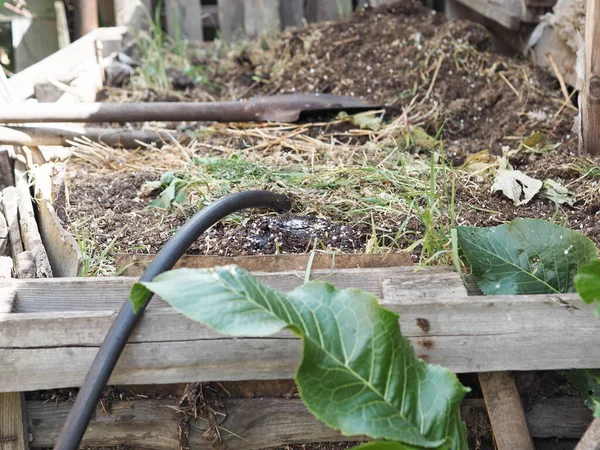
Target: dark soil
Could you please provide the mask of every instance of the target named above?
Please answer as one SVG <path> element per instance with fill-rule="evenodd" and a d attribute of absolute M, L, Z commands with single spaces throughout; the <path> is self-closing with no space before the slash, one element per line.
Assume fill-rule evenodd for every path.
<path fill-rule="evenodd" d="M 212 49 L 199 50 L 195 62 L 206 66 L 211 85 L 189 87 L 177 92 L 137 91 L 131 87 L 122 91 L 108 90 L 102 94 L 104 99 L 126 101 L 202 101 L 294 92 L 325 92 L 360 97 L 376 105 L 387 104 L 387 121 L 400 120 L 419 126 L 433 136 L 440 131 L 448 160 L 459 166 L 468 154 L 487 149 L 499 156 L 503 146 L 516 146 L 514 137 L 524 138 L 537 131 L 545 134 L 549 142 L 563 144 L 548 155 L 521 154 L 511 159 L 511 165 L 535 178 L 551 178 L 569 185 L 579 196 L 576 205 L 556 207 L 550 200 L 536 199 L 526 206 L 515 207 L 511 201 L 490 191 L 490 182 L 459 182 L 456 188 L 457 223 L 461 225 L 492 226 L 520 217 L 553 219 L 584 233 L 600 246 L 600 199 L 596 180 L 581 180 L 582 173 L 574 168 L 577 162 L 576 141 L 571 132 L 574 115 L 569 107 L 560 110 L 563 99 L 555 79 L 529 63 L 493 54 L 491 34 L 481 26 L 468 22 L 450 22 L 412 0 L 403 0 L 394 5 L 361 11 L 345 22 L 314 25 L 285 33 L 276 44 L 249 44 L 232 57 L 223 54 L 217 63 Z M 165 170 L 179 168 L 176 156 L 166 154 L 151 162 L 111 161 L 100 166 L 74 158 L 69 167 L 69 204 L 65 206 L 68 227 L 89 227 L 98 246 L 104 248 L 116 239 L 118 251 L 156 253 L 193 212 L 191 207 L 170 212 L 148 209 L 149 198 L 141 194 L 144 182 L 158 180 Z M 301 214 L 296 210 L 284 215 L 245 213 L 212 228 L 188 250 L 191 254 L 242 255 L 308 252 L 317 238 L 327 248 L 349 252 L 364 251 L 371 228 L 353 222 L 338 223 L 329 217 Z M 547 375 L 529 381 L 524 375 L 518 380 L 528 393 L 524 398 L 525 408 L 542 395 L 573 395 L 562 379 Z M 234 138 L 213 136 L 203 141 L 216 147 L 241 149 L 259 143 L 245 136 Z M 350 444 L 319 444 L 283 447 L 279 450 L 339 450 L 349 448 Z M 338 138 L 351 145 L 365 144 L 369 137 L 353 137 L 342 127 Z M 572 442 L 538 441 L 538 448 L 572 448 Z M 326 126 L 312 128 L 304 134 L 317 139 L 332 131 Z M 482 448 L 494 448 L 488 434 L 482 436 Z M 220 154 L 205 147 L 197 155 Z M 180 128 L 200 127 L 196 124 L 173 124 Z M 144 159 L 148 154 L 142 151 L 137 154 Z M 423 231 L 420 223 L 411 228 Z"/>
<path fill-rule="evenodd" d="M 339 23 L 322 23 L 284 33 L 281 39 L 266 46 L 250 43 L 236 54 L 223 55 L 218 61 L 210 49 L 199 50 L 195 62 L 206 66 L 211 84 L 163 94 L 148 90 L 143 91 L 142 100 L 206 100 L 208 94 L 217 99 L 245 96 L 297 92 L 325 92 L 360 97 L 374 104 L 387 104 L 389 121 L 403 116 L 407 122 L 420 125 L 433 136 L 440 130 L 448 158 L 458 165 L 467 154 L 485 149 L 499 155 L 503 145 L 516 145 L 511 136 L 529 136 L 533 131 L 545 133 L 549 142 L 568 142 L 550 156 L 510 162 L 532 176 L 543 175 L 567 182 L 575 180 L 580 174 L 571 170 L 563 170 L 557 160 L 574 162 L 574 139 L 569 135 L 574 113 L 566 107 L 555 117 L 562 99 L 556 80 L 525 62 L 493 54 L 490 33 L 479 25 L 468 22 L 446 22 L 443 16 L 425 8 L 414 0 L 403 0 L 391 6 L 363 9 L 347 20 Z M 192 212 L 166 214 L 147 210 L 148 199 L 139 196 L 143 181 L 159 179 L 157 171 L 132 170 L 115 173 L 86 171 L 85 167 L 69 180 L 70 191 L 69 222 L 96 217 L 93 224 L 99 243 L 107 244 L 127 225 L 125 233 L 120 236 L 120 249 L 127 251 L 156 252 Z M 328 218 L 300 217 L 290 223 L 293 213 L 282 218 L 273 216 L 249 219 L 244 214 L 241 225 L 230 222 L 214 228 L 189 250 L 193 253 L 231 255 L 282 252 L 303 252 L 310 250 L 315 238 L 320 239 L 330 248 L 346 251 L 363 251 L 371 227 L 332 223 Z M 458 223 L 483 226 L 496 225 L 516 217 L 552 218 L 557 210 L 552 201 L 535 200 L 527 206 L 517 207 L 499 194 L 490 195 L 488 183 L 468 187 L 458 184 L 457 189 Z M 594 218 L 600 203 L 593 198 L 559 210 L 568 226 L 582 231 L 600 244 L 600 226 Z M 140 100 L 140 92 L 130 89 L 121 92 L 119 100 Z M 247 138 L 228 139 L 218 145 L 243 148 Z M 330 129 L 314 127 L 306 135 L 317 136 Z M 180 126 L 193 129 L 193 123 Z"/>

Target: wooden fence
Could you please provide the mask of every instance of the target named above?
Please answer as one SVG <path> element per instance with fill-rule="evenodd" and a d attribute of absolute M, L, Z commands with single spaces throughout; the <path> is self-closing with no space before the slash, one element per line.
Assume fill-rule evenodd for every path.
<path fill-rule="evenodd" d="M 397 0 L 218 0 L 216 5 L 208 5 L 198 0 L 165 0 L 164 4 L 167 30 L 172 36 L 180 33 L 184 37 L 195 40 L 204 40 L 204 29 L 214 28 L 222 40 L 229 41 L 245 36 L 253 37 L 266 33 L 272 33 L 291 26 L 301 27 L 306 23 L 337 20 L 350 15 L 354 9 L 359 8 L 366 4 L 376 6 L 392 3 Z M 145 8 L 152 9 L 156 5 L 149 0 L 145 0 Z"/>

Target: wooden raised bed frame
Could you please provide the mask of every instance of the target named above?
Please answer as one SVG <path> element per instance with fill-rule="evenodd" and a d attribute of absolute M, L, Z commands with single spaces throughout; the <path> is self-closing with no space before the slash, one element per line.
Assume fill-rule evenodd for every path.
<path fill-rule="evenodd" d="M 418 356 L 431 363 L 441 364 L 458 373 L 478 372 L 498 449 L 533 449 L 531 437 L 550 437 L 559 425 L 548 412 L 536 431 L 531 414 L 524 415 L 513 378 L 505 370 L 539 370 L 600 367 L 600 351 L 592 346 L 585 348 L 582 344 L 599 336 L 600 326 L 593 309 L 574 295 L 498 296 L 470 296 L 460 276 L 450 268 L 393 267 L 389 268 L 313 270 L 312 278 L 323 278 L 340 288 L 355 287 L 375 294 L 386 308 L 400 312 L 403 333 L 413 342 Z M 15 433 L 9 440 L 18 449 L 26 448 L 27 426 L 31 435 L 30 447 L 52 446 L 70 406 L 51 408 L 38 402 L 23 402 L 22 391 L 79 386 L 118 309 L 125 299 L 135 278 L 87 279 L 69 277 L 32 280 L 0 280 L 0 304 L 15 304 L 15 312 L 3 315 L 0 336 L 0 393 L 0 433 Z M 159 299 L 155 298 L 129 343 L 112 377 L 111 384 L 170 383 L 212 381 L 291 379 L 300 357 L 299 340 L 287 333 L 261 339 L 224 337 L 172 311 Z M 266 401 L 232 399 L 225 402 L 229 416 L 221 426 L 243 437 L 243 442 L 233 434 L 223 437 L 224 448 L 255 449 L 291 443 L 348 440 L 311 417 L 298 400 L 273 399 Z M 180 443 L 178 418 L 170 413 L 177 405 L 164 400 L 138 401 L 117 404 L 110 413 L 100 410 L 84 440 L 85 445 L 134 445 L 149 448 L 172 448 Z M 9 81 L 15 101 L 23 101 L 33 93 L 33 85 L 56 67 L 71 75 L 97 69 L 99 48 L 104 48 L 103 56 L 120 47 L 124 28 L 97 30 Z M 51 261 L 68 261 L 53 268 L 57 275 L 75 275 L 79 256 L 75 250 L 65 253 L 64 234 L 52 214 L 41 214 L 41 231 Z M 303 283 L 303 274 L 297 270 L 272 274 L 256 273 L 260 280 L 280 290 L 288 290 Z M 578 417 L 578 431 L 592 416 L 578 403 L 553 404 L 556 417 Z M 212 448 L 201 435 L 205 429 L 198 420 L 189 422 L 191 448 Z M 592 448 L 597 422 L 577 448 Z M 483 408 L 481 401 L 469 400 L 462 405 L 465 416 L 471 408 Z M 426 330 L 418 324 L 430 323 Z"/>

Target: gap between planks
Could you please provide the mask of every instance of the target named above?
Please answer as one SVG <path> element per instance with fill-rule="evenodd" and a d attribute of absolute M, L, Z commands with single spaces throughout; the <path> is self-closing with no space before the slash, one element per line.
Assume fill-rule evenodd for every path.
<path fill-rule="evenodd" d="M 308 412 L 300 399 L 266 398 L 257 399 L 224 399 L 223 404 L 218 410 L 226 415 L 218 423 L 221 428 L 222 449 L 248 450 L 282 446 L 286 444 L 362 440 L 355 437 L 343 437 L 336 431 L 327 427 Z M 133 399 L 112 404 L 109 413 L 99 405 L 83 440 L 82 445 L 103 446 L 122 445 L 160 450 L 179 448 L 178 433 L 179 420 L 176 412 L 179 407 L 178 400 Z M 541 400 L 526 415 L 533 434 L 536 438 L 572 438 L 581 436 L 592 418 L 591 411 L 576 397 Z M 30 400 L 26 405 L 29 429 L 33 438 L 30 447 L 37 448 L 52 447 L 70 409 L 70 404 L 54 405 Z M 202 434 L 206 428 L 202 418 L 189 421 L 189 447 L 199 450 L 212 449 L 212 443 L 203 439 Z M 476 416 L 485 406 L 480 399 L 467 399 L 461 406 L 461 414 L 466 421 L 476 420 Z"/>

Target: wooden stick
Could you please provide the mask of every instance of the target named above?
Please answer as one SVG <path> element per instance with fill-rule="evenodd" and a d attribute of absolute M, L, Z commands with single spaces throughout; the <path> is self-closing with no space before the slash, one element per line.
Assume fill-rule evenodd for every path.
<path fill-rule="evenodd" d="M 493 372 L 479 373 L 478 376 L 484 397 L 494 436 L 495 445 L 498 450 L 534 450 L 533 442 L 528 429 L 524 412 L 514 378 L 509 372 Z"/>
<path fill-rule="evenodd" d="M 185 144 L 189 143 L 195 136 L 191 133 L 187 133 L 163 131 L 145 131 L 108 128 L 66 127 L 24 126 L 14 126 L 10 127 L 0 127 L 0 144 L 25 146 L 72 146 L 75 139 L 83 137 L 88 140 L 113 147 L 118 147 L 126 149 L 136 149 L 140 147 L 141 143 L 154 145 L 158 148 L 175 140 L 180 143 Z"/>
<path fill-rule="evenodd" d="M 11 186 L 6 188 L 2 192 L 2 207 L 5 219 L 6 219 L 9 231 L 9 236 L 11 252 L 12 257 L 16 259 L 18 254 L 24 251 L 21 238 L 18 219 L 18 193 L 15 187 Z"/>
<path fill-rule="evenodd" d="M 589 427 L 582 438 L 579 442 L 575 449 L 576 450 L 600 450 L 600 419 L 596 418 Z"/>
<path fill-rule="evenodd" d="M 15 171 L 16 187 L 19 199 L 19 220 L 22 238 L 25 250 L 31 252 L 33 255 L 38 278 L 47 278 L 52 277 L 52 271 L 48 257 L 40 236 L 33 208 L 31 194 L 29 188 L 28 177 L 26 173 L 24 164 L 19 161 L 15 161 Z"/>
<path fill-rule="evenodd" d="M 596 0 L 587 0 L 586 24 L 585 37 L 585 77 L 583 90 L 581 94 L 582 116 L 582 142 L 580 147 L 584 153 L 591 154 L 600 154 L 600 3 Z"/>
<path fill-rule="evenodd" d="M 498 450 L 534 450 L 532 438 L 529 433 L 528 426 L 520 398 L 513 375 L 506 371 L 478 373 L 478 377 L 483 394 L 495 441 Z M 482 293 L 472 277 L 466 279 L 466 287 L 469 295 L 481 295 Z"/>

